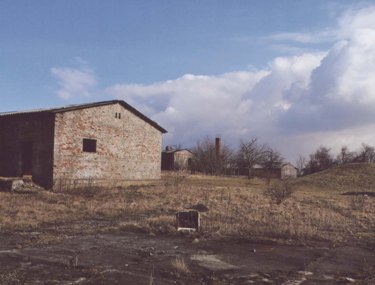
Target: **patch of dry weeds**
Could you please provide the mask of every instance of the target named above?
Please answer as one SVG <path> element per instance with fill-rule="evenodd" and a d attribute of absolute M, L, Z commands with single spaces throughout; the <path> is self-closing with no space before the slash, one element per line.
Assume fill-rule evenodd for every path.
<path fill-rule="evenodd" d="M 189 176 L 181 177 L 164 177 L 159 185 L 95 190 L 87 193 L 81 191 L 77 192 L 54 193 L 45 191 L 30 195 L 23 195 L 7 193 L 0 193 L 0 229 L 22 229 L 37 230 L 45 224 L 77 223 L 97 219 L 110 221 L 119 229 L 154 233 L 175 234 L 175 213 L 201 203 L 209 210 L 201 214 L 202 235 L 207 237 L 214 236 L 225 236 L 255 238 L 273 238 L 287 240 L 325 240 L 340 242 L 348 239 L 373 238 L 375 225 L 375 198 L 353 202 L 351 197 L 340 195 L 336 192 L 306 190 L 305 183 L 296 182 L 297 186 L 291 197 L 276 205 L 270 198 L 264 195 L 265 183 L 260 180 L 248 180 L 244 178 L 236 178 Z"/>

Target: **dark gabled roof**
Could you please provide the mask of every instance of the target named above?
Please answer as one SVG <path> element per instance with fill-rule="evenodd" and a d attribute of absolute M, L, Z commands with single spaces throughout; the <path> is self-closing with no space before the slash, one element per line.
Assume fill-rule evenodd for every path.
<path fill-rule="evenodd" d="M 158 130 L 163 133 L 167 133 L 167 131 L 152 120 L 131 106 L 123 100 L 112 100 L 110 101 L 106 101 L 90 103 L 64 106 L 64 107 L 44 109 L 40 109 L 21 111 L 6 112 L 0 113 L 0 117 L 11 116 L 31 114 L 38 113 L 60 113 L 72 111 L 89 108 L 95 107 L 115 104 L 119 104 L 123 107 L 154 127 Z"/>

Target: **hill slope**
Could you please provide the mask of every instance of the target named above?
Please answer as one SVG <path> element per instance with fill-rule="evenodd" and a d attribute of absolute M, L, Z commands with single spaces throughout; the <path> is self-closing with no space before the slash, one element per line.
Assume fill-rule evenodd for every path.
<path fill-rule="evenodd" d="M 375 164 L 361 163 L 357 163 L 353 164 L 349 164 L 335 167 L 316 173 L 299 178 L 295 182 L 297 187 L 319 188 L 322 190 L 330 190 L 342 192 L 351 191 L 368 191 L 375 192 Z"/>

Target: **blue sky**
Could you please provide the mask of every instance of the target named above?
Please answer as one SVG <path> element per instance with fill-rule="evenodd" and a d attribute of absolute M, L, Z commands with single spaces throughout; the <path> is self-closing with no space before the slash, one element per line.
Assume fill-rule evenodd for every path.
<path fill-rule="evenodd" d="M 52 66 L 77 66 L 76 57 L 84 60 L 97 73 L 99 86 L 107 86 L 119 83 L 142 83 L 146 84 L 176 78 L 187 73 L 196 74 L 219 74 L 231 71 L 246 69 L 250 66 L 263 67 L 277 55 L 282 54 L 262 41 L 262 37 L 275 33 L 286 31 L 306 31 L 320 28 L 331 21 L 329 7 L 324 0 L 318 6 L 316 1 L 144 1 L 0 1 L 0 19 L 1 53 L 0 57 L 1 75 L 1 92 L 4 96 L 5 104 L 1 104 L 1 110 L 65 103 L 52 96 L 56 83 L 50 72 Z"/>
<path fill-rule="evenodd" d="M 57 1 L 39 0 L 33 1 L 1 0 L 0 5 L 0 112 L 5 111 L 57 106 L 102 100 L 124 99 L 169 130 L 164 143 L 191 145 L 204 135 L 220 135 L 230 144 L 235 145 L 241 139 L 257 136 L 278 148 L 289 158 L 294 159 L 297 152 L 304 154 L 324 143 L 334 148 L 344 144 L 356 148 L 363 141 L 373 144 L 374 123 L 372 107 L 375 99 L 371 92 L 374 69 L 372 46 L 375 16 L 373 7 L 374 1 L 320 1 L 316 0 L 224 1 L 97 1 Z M 290 148 L 290 140 L 296 141 L 305 147 Z M 354 86 L 338 83 L 352 81 L 358 84 Z"/>

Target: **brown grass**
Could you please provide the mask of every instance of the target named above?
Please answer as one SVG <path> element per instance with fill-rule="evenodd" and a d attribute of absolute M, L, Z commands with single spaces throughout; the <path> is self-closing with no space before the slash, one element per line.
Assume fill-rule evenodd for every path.
<path fill-rule="evenodd" d="M 180 257 L 177 257 L 171 261 L 171 264 L 174 269 L 175 269 L 178 274 L 189 274 L 190 272 L 190 270 L 184 259 Z"/>
<path fill-rule="evenodd" d="M 299 178 L 297 184 L 307 190 L 315 191 L 318 190 L 324 190 L 337 192 L 356 191 L 366 191 L 368 190 L 373 191 L 375 188 L 375 179 L 373 178 L 375 174 L 375 163 L 370 164 L 364 163 L 354 163 L 335 167 L 327 170 L 303 177 Z"/>
<path fill-rule="evenodd" d="M 266 186 L 263 180 L 250 180 L 243 178 L 232 178 L 205 176 L 188 176 L 178 177 L 178 174 L 165 175 L 159 185 L 118 188 L 107 190 L 84 190 L 55 193 L 44 191 L 33 194 L 0 193 L 0 231 L 25 230 L 39 231 L 45 227 L 65 226 L 72 231 L 76 223 L 79 230 L 97 231 L 96 226 L 90 226 L 90 221 L 107 222 L 107 227 L 100 226 L 102 230 L 128 230 L 152 233 L 175 234 L 175 213 L 197 204 L 202 204 L 208 207 L 209 211 L 201 214 L 202 235 L 208 237 L 239 237 L 259 239 L 276 239 L 300 241 L 313 240 L 326 240 L 334 242 L 341 242 L 350 239 L 374 240 L 375 216 L 375 198 L 356 198 L 340 195 L 344 191 L 356 189 L 357 178 L 350 170 L 348 176 L 354 176 L 350 187 L 350 178 L 326 172 L 319 175 L 297 179 L 293 184 L 294 194 L 279 205 L 272 202 L 270 198 L 263 194 Z M 362 182 L 361 185 L 371 185 L 372 182 Z M 359 190 L 368 189 L 363 186 Z M 321 184 L 321 179 L 326 182 Z"/>

